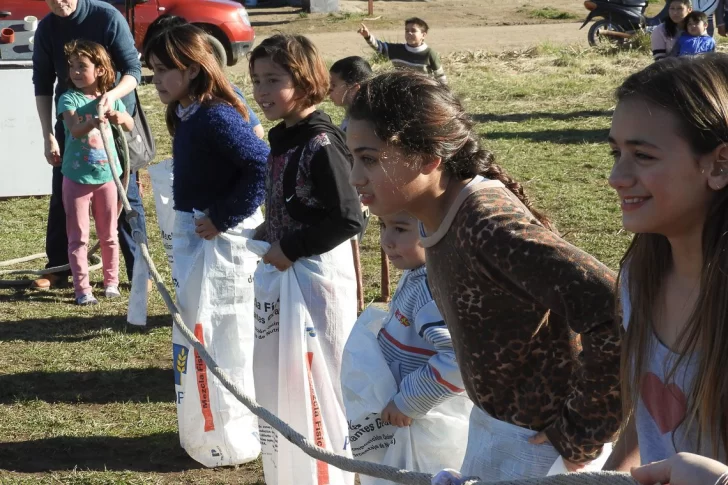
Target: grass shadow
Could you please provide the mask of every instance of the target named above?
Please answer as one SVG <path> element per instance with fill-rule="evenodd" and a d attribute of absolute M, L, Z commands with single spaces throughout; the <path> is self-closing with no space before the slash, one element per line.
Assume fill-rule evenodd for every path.
<path fill-rule="evenodd" d="M 569 112 L 565 113 L 547 112 L 514 113 L 506 114 L 488 114 L 484 113 L 472 115 L 472 119 L 478 123 L 497 122 L 519 122 L 537 119 L 548 119 L 558 121 L 567 121 L 581 118 L 598 117 L 611 117 L 614 111 L 608 110 L 583 110 L 581 111 Z"/>
<path fill-rule="evenodd" d="M 292 8 L 288 0 L 282 0 L 278 1 L 269 1 L 261 2 L 256 6 L 249 6 L 245 7 L 249 16 L 252 17 L 254 16 L 269 15 L 276 12 L 272 12 L 269 10 L 276 8 Z M 296 9 L 286 13 L 290 13 L 293 15 L 297 15 L 305 11 L 302 9 Z"/>
<path fill-rule="evenodd" d="M 38 473 L 76 469 L 86 471 L 176 472 L 204 468 L 194 460 L 179 446 L 179 438 L 177 432 L 167 432 L 138 437 L 118 437 L 100 436 L 78 437 L 66 436 L 17 442 L 0 443 L 0 469 L 23 473 Z"/>
<path fill-rule="evenodd" d="M 283 25 L 287 24 L 291 22 L 290 20 L 272 21 L 261 21 L 251 20 L 251 23 L 252 27 L 265 27 L 279 25 Z"/>
<path fill-rule="evenodd" d="M 269 13 L 267 12 L 260 12 L 260 10 L 264 10 L 263 11 L 275 8 L 290 8 L 291 6 L 289 0 L 262 0 L 255 6 L 247 6 L 245 7 L 249 15 L 258 15 L 262 13 Z M 294 14 L 298 12 L 294 10 Z M 303 11 L 302 9 L 299 11 Z"/>
<path fill-rule="evenodd" d="M 50 293 L 46 291 L 33 291 L 25 286 L 17 286 L 15 287 L 2 287 L 2 290 L 8 290 L 0 293 L 0 304 L 5 303 L 21 302 L 34 303 L 43 303 L 58 304 L 60 299 L 58 293 Z M 71 300 L 69 297 L 69 303 Z"/>
<path fill-rule="evenodd" d="M 119 402 L 172 402 L 174 395 L 173 380 L 173 370 L 150 367 L 92 371 L 44 372 L 31 372 L 10 374 L 0 376 L 0 404 L 10 404 L 20 401 L 39 400 L 51 403 L 64 403 L 105 404 Z"/>
<path fill-rule="evenodd" d="M 170 315 L 156 315 L 147 317 L 147 327 L 135 327 L 126 323 L 126 315 L 101 315 L 92 317 L 42 318 L 32 318 L 14 322 L 0 323 L 0 341 L 50 342 L 69 343 L 88 341 L 98 337 L 98 332 L 107 329 L 117 332 L 131 332 L 144 331 L 159 327 L 168 327 L 172 325 L 172 319 Z M 53 298 L 49 294 L 46 298 Z"/>
<path fill-rule="evenodd" d="M 560 130 L 556 129 L 554 130 L 531 131 L 515 132 L 491 131 L 485 131 L 485 138 L 492 140 L 496 139 L 505 140 L 513 140 L 520 139 L 529 140 L 535 142 L 545 142 L 559 144 L 605 143 L 610 129 L 566 129 Z"/>

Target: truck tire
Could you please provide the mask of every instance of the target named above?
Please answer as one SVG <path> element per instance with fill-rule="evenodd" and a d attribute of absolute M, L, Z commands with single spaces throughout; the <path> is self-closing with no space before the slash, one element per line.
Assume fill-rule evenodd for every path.
<path fill-rule="evenodd" d="M 227 54 L 224 45 L 212 34 L 208 33 L 208 40 L 212 47 L 219 64 L 223 69 L 227 66 Z"/>

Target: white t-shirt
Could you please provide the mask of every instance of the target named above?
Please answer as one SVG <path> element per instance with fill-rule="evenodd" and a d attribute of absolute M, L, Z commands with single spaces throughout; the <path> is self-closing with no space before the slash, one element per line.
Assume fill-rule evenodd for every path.
<path fill-rule="evenodd" d="M 636 414 L 636 424 L 641 462 L 645 464 L 666 459 L 679 452 L 687 452 L 712 457 L 711 438 L 703 436 L 700 448 L 698 450 L 698 427 L 695 421 L 687 429 L 689 396 L 698 364 L 697 358 L 691 357 L 684 358 L 669 382 L 667 378 L 679 355 L 668 348 L 653 333 L 639 392 Z M 623 311 L 623 327 L 628 327 L 631 310 L 630 298 L 625 277 L 620 291 Z"/>
<path fill-rule="evenodd" d="M 653 59 L 657 61 L 666 57 L 670 54 L 677 40 L 680 36 L 680 28 L 676 29 L 676 33 L 673 37 L 669 37 L 663 22 L 662 24 L 654 28 L 651 34 L 651 44 Z"/>

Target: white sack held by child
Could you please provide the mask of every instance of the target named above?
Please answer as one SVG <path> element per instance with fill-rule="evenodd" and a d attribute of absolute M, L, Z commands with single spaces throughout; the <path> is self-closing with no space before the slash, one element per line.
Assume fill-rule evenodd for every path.
<path fill-rule="evenodd" d="M 346 420 L 341 397 L 338 366 L 341 349 L 356 319 L 356 283 L 353 269 L 351 247 L 348 240 L 325 254 L 298 259 L 288 270 L 281 272 L 271 265 L 261 262 L 255 274 L 255 337 L 254 368 L 257 401 L 316 445 L 343 456 L 351 457 Z M 354 485 L 354 475 L 313 459 L 284 438 L 267 423 L 260 421 L 260 435 L 266 485 Z M 249 241 L 249 247 L 262 257 L 268 250 L 270 244 L 260 241 Z"/>
<path fill-rule="evenodd" d="M 185 324 L 205 346 L 213 359 L 248 396 L 255 397 L 252 367 L 254 326 L 253 321 L 253 276 L 258 260 L 257 256 L 245 247 L 246 236 L 263 220 L 259 209 L 255 214 L 237 226 L 209 240 L 199 237 L 195 232 L 195 217 L 201 215 L 177 211 L 172 241 L 174 253 L 173 277 L 177 293 L 177 303 Z M 173 350 L 173 364 L 180 439 L 180 444 L 192 458 L 208 467 L 235 465 L 255 460 L 260 452 L 257 418 L 241 403 L 211 374 L 206 365 L 175 326 L 172 334 Z"/>
<path fill-rule="evenodd" d="M 128 303 L 127 322 L 130 324 L 140 326 L 146 326 L 147 321 L 148 303 L 148 296 L 149 290 L 148 283 L 151 278 L 149 268 L 142 254 L 141 245 L 137 244 L 135 249 L 133 271 L 130 294 Z"/>
<path fill-rule="evenodd" d="M 172 166 L 174 161 L 170 158 L 149 166 L 147 170 L 149 174 L 153 190 L 158 224 L 161 232 L 161 237 L 170 268 L 170 270 L 173 263 L 172 240 L 172 233 L 174 229 L 175 216 L 172 185 L 174 179 Z"/>
<path fill-rule="evenodd" d="M 465 394 L 457 395 L 436 406 L 423 417 L 414 419 L 410 426 L 398 428 L 381 420 L 380 413 L 398 391 L 397 384 L 381 350 L 377 337 L 389 314 L 369 306 L 358 320 L 345 346 L 342 367 L 342 390 L 347 414 L 352 452 L 355 458 L 403 469 L 434 473 L 446 468 L 460 469 L 467 444 L 468 424 L 472 403 Z M 361 485 L 387 485 L 391 482 L 361 475 Z"/>

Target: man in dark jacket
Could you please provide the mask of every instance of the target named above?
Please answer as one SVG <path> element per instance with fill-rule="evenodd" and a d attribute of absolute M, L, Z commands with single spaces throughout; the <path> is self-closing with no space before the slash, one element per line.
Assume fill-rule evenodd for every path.
<path fill-rule="evenodd" d="M 116 99 L 121 99 L 129 113 L 133 115 L 136 110 L 134 91 L 141 78 L 141 65 L 131 32 L 125 19 L 114 7 L 100 0 L 45 0 L 52 12 L 42 19 L 35 34 L 35 47 L 33 55 L 33 82 L 35 87 L 36 105 L 42 128 L 45 156 L 49 164 L 53 166 L 53 179 L 46 238 L 46 251 L 48 259 L 47 268 L 68 264 L 68 246 L 66 230 L 66 216 L 62 201 L 62 181 L 61 164 L 65 142 L 64 128 L 62 118 L 56 117 L 54 126 L 52 112 L 61 95 L 67 90 L 68 64 L 64 54 L 64 45 L 73 39 L 84 39 L 98 43 L 107 49 L 117 70 L 117 85 L 102 96 L 99 105 L 111 109 Z M 119 241 L 126 264 L 127 274 L 130 281 L 133 267 L 135 244 L 131 236 L 131 229 L 122 214 L 119 223 Z M 144 228 L 144 212 L 136 181 L 136 174 L 131 174 L 128 191 L 128 195 L 132 208 L 140 214 L 140 222 Z M 45 276 L 35 281 L 32 286 L 38 288 L 47 288 L 67 282 L 70 271 Z M 57 82 L 54 99 L 53 94 L 53 82 Z"/>

